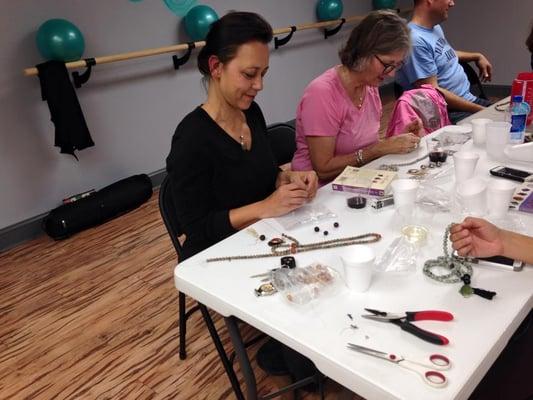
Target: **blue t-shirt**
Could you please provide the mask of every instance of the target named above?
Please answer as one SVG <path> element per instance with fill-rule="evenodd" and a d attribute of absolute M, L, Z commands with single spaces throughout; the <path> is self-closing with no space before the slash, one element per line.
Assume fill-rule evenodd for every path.
<path fill-rule="evenodd" d="M 409 26 L 411 30 L 412 50 L 408 56 L 404 65 L 396 74 L 396 81 L 405 89 L 413 89 L 413 83 L 420 79 L 424 79 L 433 76 L 437 76 L 438 85 L 463 98 L 469 101 L 473 101 L 477 98 L 470 91 L 470 84 L 454 50 L 447 41 L 439 24 L 430 29 L 420 26 L 410 22 Z"/>

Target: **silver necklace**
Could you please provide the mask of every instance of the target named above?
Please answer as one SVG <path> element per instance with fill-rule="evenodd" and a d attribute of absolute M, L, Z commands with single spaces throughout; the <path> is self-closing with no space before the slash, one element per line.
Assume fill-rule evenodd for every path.
<path fill-rule="evenodd" d="M 242 135 L 239 136 L 240 140 L 240 145 L 243 151 L 247 151 L 248 149 L 244 139 L 244 136 Z"/>
<path fill-rule="evenodd" d="M 399 167 L 408 166 L 415 164 L 423 160 L 429 156 L 429 153 L 426 154 L 418 158 L 413 161 L 403 163 L 389 164 L 382 164 L 377 168 L 380 170 L 393 171 L 395 172 L 399 170 Z"/>

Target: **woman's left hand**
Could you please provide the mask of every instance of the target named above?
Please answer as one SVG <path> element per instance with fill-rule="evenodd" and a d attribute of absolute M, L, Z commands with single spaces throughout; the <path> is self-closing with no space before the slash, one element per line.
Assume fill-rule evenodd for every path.
<path fill-rule="evenodd" d="M 302 189 L 306 190 L 308 194 L 308 198 L 311 199 L 315 197 L 318 186 L 318 179 L 317 174 L 313 171 L 284 171 L 280 173 L 280 178 L 279 183 L 282 184 L 293 183 Z"/>
<path fill-rule="evenodd" d="M 405 127 L 406 133 L 411 133 L 417 136 L 421 136 L 423 132 L 423 127 L 421 122 L 419 119 L 415 119 L 412 121 Z"/>

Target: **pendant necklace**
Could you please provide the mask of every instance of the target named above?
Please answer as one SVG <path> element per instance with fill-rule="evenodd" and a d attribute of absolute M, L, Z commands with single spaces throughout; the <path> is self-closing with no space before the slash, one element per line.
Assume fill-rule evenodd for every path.
<path fill-rule="evenodd" d="M 361 109 L 363 105 L 364 95 L 366 90 L 364 85 L 361 90 L 361 93 L 357 100 L 358 100 L 356 104 L 355 104 L 358 109 Z"/>
<path fill-rule="evenodd" d="M 242 135 L 239 136 L 240 140 L 240 145 L 243 151 L 247 151 L 248 150 L 246 144 L 244 140 L 244 136 Z"/>
<path fill-rule="evenodd" d="M 282 238 L 276 238 L 270 241 L 271 253 L 231 256 L 210 258 L 205 261 L 208 262 L 214 262 L 240 260 L 253 259 L 268 257 L 276 257 L 290 255 L 302 252 L 317 250 L 321 250 L 339 247 L 357 244 L 368 244 L 377 242 L 381 239 L 381 235 L 376 233 L 369 233 L 357 236 L 341 238 L 306 244 L 302 244 L 296 239 L 286 234 L 282 233 L 282 237 L 291 242 L 287 243 Z"/>
<path fill-rule="evenodd" d="M 464 282 L 459 292 L 464 298 L 469 297 L 475 294 L 486 299 L 491 300 L 496 294 L 496 292 L 486 290 L 478 288 L 474 288 L 470 285 L 473 272 L 473 268 L 466 259 L 448 254 L 448 238 L 450 233 L 450 229 L 453 224 L 450 224 L 446 229 L 443 241 L 443 251 L 444 255 L 434 259 L 427 260 L 424 264 L 423 273 L 430 278 L 442 283 L 455 283 Z M 436 268 L 447 269 L 451 272 L 445 274 L 437 274 L 431 270 Z"/>

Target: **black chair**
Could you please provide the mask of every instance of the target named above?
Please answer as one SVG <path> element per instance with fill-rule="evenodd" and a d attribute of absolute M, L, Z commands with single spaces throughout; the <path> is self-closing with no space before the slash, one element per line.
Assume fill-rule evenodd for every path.
<path fill-rule="evenodd" d="M 282 165 L 288 163 L 290 163 L 296 150 L 296 132 L 294 127 L 286 123 L 276 123 L 267 127 L 268 136 L 272 150 L 276 159 L 278 165 Z"/>
<path fill-rule="evenodd" d="M 238 400 L 244 400 L 244 396 L 232 365 L 236 356 L 236 351 L 228 357 L 206 306 L 199 303 L 187 311 L 185 301 L 185 294 L 179 291 L 179 332 L 180 336 L 179 355 L 182 360 L 186 358 L 186 321 L 195 311 L 200 310 L 235 394 Z M 161 215 L 178 257 L 178 262 L 184 260 L 182 246 L 178 238 L 183 234 L 175 210 L 169 178 L 167 174 L 160 187 L 159 206 Z M 292 126 L 285 124 L 275 124 L 275 144 L 278 150 L 285 152 L 275 153 L 277 159 L 282 161 L 280 165 L 290 161 L 295 150 L 295 131 Z M 297 388 L 310 383 L 317 383 L 322 400 L 324 398 L 323 375 L 317 372 L 317 374 L 279 390 L 280 394 L 294 389 L 295 400 L 297 397 Z M 240 340 L 242 346 L 238 347 L 241 352 L 241 358 L 245 353 L 247 348 L 267 337 L 263 332 L 246 342 Z M 241 321 L 233 317 L 225 319 L 237 321 L 232 325 L 240 338 L 237 326 Z M 292 152 L 289 158 L 290 141 L 286 138 L 293 139 Z M 290 132 L 284 134 L 280 132 Z"/>
<path fill-rule="evenodd" d="M 177 254 L 178 262 L 183 261 L 183 255 L 182 246 L 178 238 L 182 233 L 175 211 L 175 206 L 173 202 L 172 193 L 170 189 L 170 182 L 167 174 L 160 187 L 159 198 L 159 207 L 162 218 L 168 232 Z M 187 320 L 195 311 L 199 310 L 199 305 L 194 306 L 190 310 L 186 310 L 185 294 L 179 291 L 179 333 L 180 337 L 179 350 L 179 356 L 182 360 L 186 358 L 186 324 Z"/>
<path fill-rule="evenodd" d="M 186 358 L 186 323 L 188 318 L 195 312 L 200 310 L 209 332 L 231 384 L 236 396 L 240 400 L 245 400 L 232 365 L 235 357 L 235 353 L 228 357 L 206 306 L 200 303 L 186 311 L 185 293 L 179 292 L 179 333 L 180 337 L 179 350 L 179 356 L 182 360 Z M 162 219 L 175 249 L 177 256 L 179 262 L 184 260 L 183 251 L 179 238 L 183 233 L 176 214 L 169 178 L 167 174 L 164 179 L 160 187 L 159 198 L 159 207 Z M 261 334 L 244 344 L 245 347 L 252 345 L 266 336 Z"/>
<path fill-rule="evenodd" d="M 394 95 L 396 99 L 399 99 L 405 90 L 401 85 L 396 82 L 393 83 Z"/>
<path fill-rule="evenodd" d="M 470 84 L 470 89 L 471 93 L 478 97 L 483 99 L 488 100 L 488 98 L 485 93 L 483 86 L 480 80 L 478 75 L 472 66 L 467 62 L 461 61 L 460 64 L 463 68 L 468 79 Z"/>

